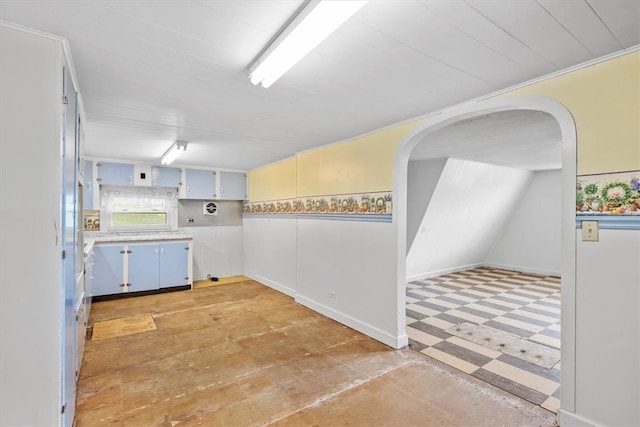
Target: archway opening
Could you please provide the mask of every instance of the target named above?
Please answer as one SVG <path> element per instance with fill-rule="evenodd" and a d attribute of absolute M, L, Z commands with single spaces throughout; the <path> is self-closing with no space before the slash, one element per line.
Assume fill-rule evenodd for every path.
<path fill-rule="evenodd" d="M 556 412 L 562 400 L 563 409 L 572 410 L 574 389 L 573 372 L 575 325 L 571 316 L 575 309 L 575 130 L 573 120 L 565 108 L 552 100 L 536 97 L 507 97 L 463 106 L 437 116 L 417 127 L 401 144 L 396 159 L 394 222 L 398 232 L 398 304 L 399 326 L 419 320 L 412 332 L 426 339 L 414 348 L 440 360 L 495 385 L 503 380 L 506 390 Z M 507 211 L 534 183 L 540 193 L 546 187 L 558 193 L 557 218 L 547 235 L 560 234 L 553 271 L 537 271 L 533 268 L 511 271 L 498 261 L 510 258 L 509 248 L 518 243 L 514 230 L 525 231 L 522 224 L 510 224 L 512 230 L 506 238 L 503 233 L 512 216 Z M 540 382 L 524 384 L 504 382 L 500 371 L 524 371 Z M 544 304 L 554 302 L 562 309 L 562 339 L 556 341 L 560 322 Z M 525 209 L 524 224 L 540 225 L 545 219 Z M 427 188 L 422 200 L 416 201 L 416 175 Z M 541 355 L 546 347 L 552 350 L 562 346 L 561 354 Z M 562 276 L 562 299 L 558 301 L 560 280 L 553 277 L 555 270 Z M 496 132 L 495 126 L 509 122 L 508 131 Z M 407 304 L 419 310 L 406 317 Z M 563 360 L 561 378 L 556 362 Z M 539 247 L 540 253 L 550 255 L 548 248 Z M 555 133 L 555 137 L 543 138 L 545 132 Z M 545 362 L 530 364 L 528 357 Z M 483 289 L 473 288 L 484 280 Z M 448 273 L 453 276 L 432 279 Z M 492 128 L 483 134 L 482 127 Z M 558 382 L 563 384 L 561 397 Z"/>

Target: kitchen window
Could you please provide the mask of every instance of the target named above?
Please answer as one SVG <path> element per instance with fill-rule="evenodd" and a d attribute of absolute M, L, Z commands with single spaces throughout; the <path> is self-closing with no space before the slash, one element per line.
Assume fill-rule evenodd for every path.
<path fill-rule="evenodd" d="M 107 231 L 152 231 L 173 230 L 177 229 L 177 196 L 175 189 L 145 188 L 134 189 L 122 187 L 113 187 L 105 186 L 101 189 L 102 195 L 102 205 L 101 220 L 106 219 L 103 223 L 107 226 Z"/>

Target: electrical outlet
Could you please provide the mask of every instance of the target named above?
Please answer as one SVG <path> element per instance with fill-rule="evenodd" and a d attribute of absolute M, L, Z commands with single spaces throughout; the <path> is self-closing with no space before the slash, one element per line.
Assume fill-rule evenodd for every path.
<path fill-rule="evenodd" d="M 590 241 L 595 242 L 599 241 L 598 221 L 581 221 L 582 233 L 582 241 Z"/>
<path fill-rule="evenodd" d="M 193 218 L 189 218 L 188 221 L 188 223 L 195 223 L 195 219 Z"/>
<path fill-rule="evenodd" d="M 329 294 L 329 298 L 334 299 L 336 299 L 336 292 L 334 291 L 330 291 Z"/>

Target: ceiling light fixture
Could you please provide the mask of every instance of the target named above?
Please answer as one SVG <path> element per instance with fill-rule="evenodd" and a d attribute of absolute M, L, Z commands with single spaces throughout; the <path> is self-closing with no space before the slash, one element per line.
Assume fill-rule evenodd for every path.
<path fill-rule="evenodd" d="M 272 84 L 360 9 L 368 1 L 352 1 L 312 0 L 307 2 L 297 15 L 282 31 L 254 64 L 251 68 L 249 76 L 253 85 L 261 84 L 265 89 Z"/>
<path fill-rule="evenodd" d="M 182 141 L 176 140 L 166 152 L 162 155 L 161 160 L 161 164 L 166 165 L 170 164 L 182 154 L 186 151 L 187 145 L 187 141 Z"/>

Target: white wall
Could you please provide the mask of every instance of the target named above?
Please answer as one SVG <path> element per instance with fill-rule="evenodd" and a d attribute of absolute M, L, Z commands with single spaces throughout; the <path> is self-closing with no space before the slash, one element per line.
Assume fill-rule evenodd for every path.
<path fill-rule="evenodd" d="M 188 227 L 180 228 L 180 231 L 193 236 L 193 280 L 206 280 L 209 273 L 214 277 L 225 277 L 243 274 L 243 231 L 242 226 L 210 226 L 208 227 Z"/>
<path fill-rule="evenodd" d="M 14 30 L 0 27 L 0 138 L 0 268 L 0 426 L 55 426 L 61 423 L 61 343 L 62 289 L 61 280 L 60 215 L 62 178 L 60 172 L 61 79 L 62 52 L 60 43 Z"/>
<path fill-rule="evenodd" d="M 291 218 L 260 216 L 244 217 L 243 225 L 244 275 L 286 294 L 295 297 L 297 287 L 296 282 L 297 255 L 296 250 L 296 218 Z"/>
<path fill-rule="evenodd" d="M 600 242 L 584 242 L 578 237 L 576 244 L 577 264 L 576 269 L 576 358 L 575 362 L 576 400 L 575 415 L 561 410 L 559 417 L 562 426 L 636 426 L 640 424 L 640 314 L 640 230 L 604 230 L 599 231 Z M 563 369 L 570 365 L 563 360 Z M 567 337 L 563 334 L 563 349 Z"/>
<path fill-rule="evenodd" d="M 447 161 L 447 158 L 436 159 L 417 161 L 412 161 L 408 162 L 407 183 L 407 252 L 408 253 L 416 235 L 441 174 Z"/>
<path fill-rule="evenodd" d="M 492 266 L 520 271 L 560 276 L 561 268 L 561 170 L 535 172 L 533 179 L 514 209 L 500 236 L 486 259 L 485 264 Z"/>
<path fill-rule="evenodd" d="M 406 272 L 408 280 L 435 276 L 481 265 L 500 233 L 503 226 L 529 183 L 532 173 L 527 171 L 482 163 L 450 158 L 446 164 L 418 231 L 406 259 Z"/>

